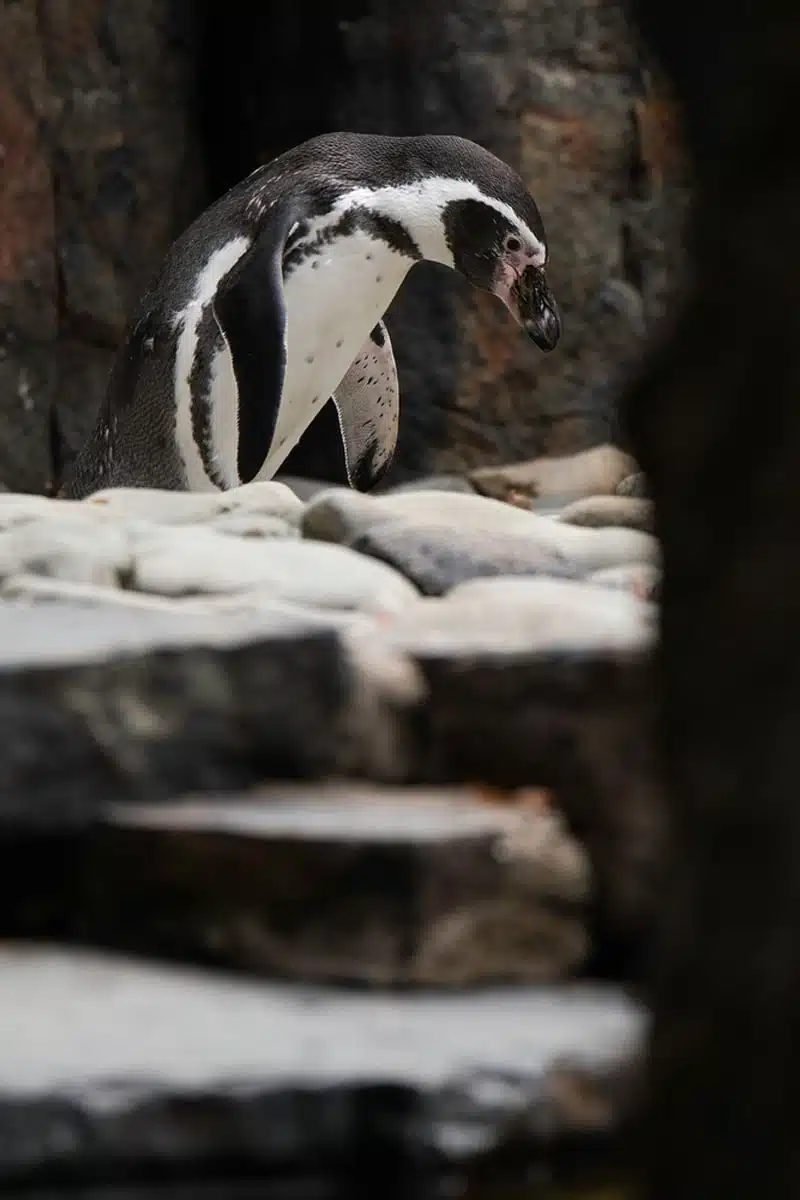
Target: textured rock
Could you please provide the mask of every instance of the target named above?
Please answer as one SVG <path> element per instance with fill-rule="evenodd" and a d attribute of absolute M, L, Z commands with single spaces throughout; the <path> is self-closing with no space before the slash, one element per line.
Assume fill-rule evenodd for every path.
<path fill-rule="evenodd" d="M 371 632 L 376 629 L 382 617 L 352 610 L 323 608 L 276 599 L 272 592 L 255 590 L 242 593 L 171 597 L 133 591 L 129 589 L 22 573 L 11 576 L 3 582 L 0 591 L 4 600 L 23 600 L 28 604 L 52 605 L 57 602 L 64 602 L 71 607 L 110 607 L 129 611 L 144 610 L 170 613 L 176 617 L 185 614 L 224 621 L 229 617 L 262 615 L 267 622 L 274 617 L 282 617 L 303 623 L 307 627 Z"/>
<path fill-rule="evenodd" d="M 195 11 L 191 5 L 145 0 L 130 10 L 105 0 L 81 0 L 68 4 L 21 2 L 4 5 L 0 20 L 0 141 L 4 153 L 0 205 L 4 244 L 0 283 L 3 336 L 0 352 L 0 411 L 6 433 L 0 453 L 0 479 L 17 490 L 42 491 L 51 480 L 50 409 L 55 403 L 68 457 L 88 433 L 103 393 L 110 357 L 128 315 L 159 256 L 195 208 L 201 195 L 196 140 L 191 125 Z"/>
<path fill-rule="evenodd" d="M 134 536 L 129 586 L 137 590 L 175 596 L 203 593 L 230 593 L 256 590 L 273 594 L 275 598 L 333 608 L 356 609 L 376 613 L 395 613 L 416 600 L 418 592 L 404 577 L 387 565 L 361 555 L 344 546 L 282 538 L 260 543 L 238 537 L 225 537 L 203 528 L 172 530 L 148 526 Z"/>
<path fill-rule="evenodd" d="M 653 561 L 657 556 L 657 544 L 654 538 L 634 530 L 592 530 L 566 525 L 551 518 L 481 496 L 421 491 L 388 494 L 377 497 L 366 496 L 344 489 L 331 489 L 315 497 L 306 508 L 301 522 L 305 536 L 347 543 L 365 535 L 376 523 L 394 518 L 416 524 L 422 532 L 432 525 L 441 531 L 448 526 L 480 535 L 508 535 L 530 538 L 532 555 L 536 550 L 561 557 L 569 565 L 586 570 L 627 563 Z"/>
<path fill-rule="evenodd" d="M 595 528 L 614 527 L 622 527 L 640 530 L 649 533 L 654 533 L 654 516 L 652 502 L 646 499 L 620 495 L 587 497 L 568 506 L 559 514 L 561 520 L 569 524 Z"/>
<path fill-rule="evenodd" d="M 0 715 L 5 733 L 0 750 L 0 824 L 46 826 L 85 821 L 110 800 L 156 800 L 182 791 L 240 787 L 265 778 L 314 778 L 348 772 L 403 779 L 409 762 L 416 760 L 410 740 L 422 690 L 411 667 L 384 648 L 338 634 L 335 629 L 284 608 L 225 614 L 135 610 L 64 603 L 33 606 L 0 605 Z"/>
<path fill-rule="evenodd" d="M 477 531 L 452 525 L 425 524 L 421 528 L 412 521 L 391 520 L 373 525 L 351 543 L 354 549 L 388 563 L 398 569 L 426 595 L 437 596 L 447 593 L 456 585 L 469 579 L 499 575 L 542 575 L 554 577 L 573 578 L 580 572 L 564 555 L 538 544 L 535 539 L 519 534 Z"/>
<path fill-rule="evenodd" d="M 643 472 L 637 472 L 626 477 L 617 485 L 616 494 L 641 498 L 648 498 L 649 494 L 647 479 Z"/>
<path fill-rule="evenodd" d="M 460 986 L 497 981 L 539 981 L 563 978 L 582 963 L 589 945 L 585 926 L 591 878 L 584 854 L 562 828 L 554 811 L 483 803 L 473 790 L 386 789 L 350 783 L 321 787 L 278 785 L 240 796 L 202 797 L 168 805 L 121 807 L 105 815 L 101 825 L 65 847 L 69 862 L 53 873 L 39 838 L 29 841 L 29 853 L 14 845 L 14 861 L 34 902 L 28 910 L 19 900 L 5 906 L 0 924 L 4 935 L 60 936 L 150 954 L 162 954 L 301 981 L 349 981 L 373 985 Z"/>
<path fill-rule="evenodd" d="M 143 488 L 118 488 L 99 491 L 79 503 L 93 508 L 102 507 L 111 517 L 141 519 L 169 525 L 194 524 L 225 516 L 269 517 L 292 523 L 298 523 L 303 509 L 303 503 L 286 484 L 275 481 L 264 483 L 252 483 L 221 493 L 185 493 Z"/>
<path fill-rule="evenodd" d="M 602 445 L 574 454 L 555 455 L 501 466 L 480 468 L 471 472 L 470 478 L 476 490 L 482 494 L 501 500 L 516 498 L 518 503 L 542 496 L 557 496 L 571 499 L 613 493 L 619 483 L 635 469 L 635 463 L 631 457 L 613 445 Z"/>
<path fill-rule="evenodd" d="M 52 166 L 39 129 L 48 114 L 49 95 L 34 3 L 4 4 L 0 13 L 0 221 L 2 244 L 0 251 L 0 418 L 4 432 L 0 447 L 0 480 L 8 486 L 43 491 L 49 479 L 51 468 L 47 435 L 47 416 L 54 380 L 53 346 L 57 330 L 55 228 Z"/>
<path fill-rule="evenodd" d="M 293 492 L 279 484 L 265 484 L 214 495 L 124 490 L 80 502 L 50 501 L 38 497 L 0 496 L 0 581 L 31 575 L 49 576 L 74 583 L 102 584 L 162 595 L 231 594 L 258 591 L 260 604 L 265 597 L 330 608 L 357 609 L 379 613 L 394 612 L 417 597 L 416 588 L 390 567 L 340 546 L 300 541 L 297 535 L 302 506 Z"/>
<path fill-rule="evenodd" d="M 130 1179 L 131 1162 L 150 1179 L 155 1172 L 192 1179 L 213 1177 L 215 1166 L 235 1164 L 244 1173 L 355 1159 L 379 1146 L 389 1165 L 404 1157 L 432 1154 L 443 1163 L 464 1165 L 514 1144 L 532 1166 L 547 1169 L 563 1143 L 608 1151 L 629 1101 L 625 1080 L 646 1028 L 642 1009 L 611 987 L 574 984 L 538 989 L 494 989 L 454 996 L 355 995 L 329 989 L 268 986 L 175 969 L 156 969 L 124 959 L 21 945 L 3 948 L 0 973 L 0 1021 L 4 1030 L 0 1116 L 7 1135 L 0 1145 L 0 1178 L 6 1185 L 43 1183 L 66 1172 L 71 1181 Z M 53 996 L 58 997 L 60 1020 L 53 1021 Z M 578 1104 L 581 1095 L 596 1103 Z"/>
<path fill-rule="evenodd" d="M 475 655 L 515 658 L 537 656 L 544 659 L 571 654 L 637 652 L 646 649 L 652 641 L 655 608 L 627 594 L 585 583 L 543 578 L 500 577 L 472 580 L 456 586 L 446 599 L 430 599 L 419 602 L 383 630 L 381 637 L 415 655 L 429 655 L 468 660 Z"/>
<path fill-rule="evenodd" d="M 637 945 L 651 928 L 663 882 L 657 866 L 662 862 L 662 818 L 659 799 L 654 792 L 649 721 L 653 690 L 648 654 L 656 636 L 655 608 L 630 594 L 585 583 L 500 578 L 464 583 L 445 599 L 425 599 L 379 633 L 378 642 L 409 655 L 426 678 L 429 763 L 425 774 L 442 782 L 480 780 L 498 787 L 524 787 L 532 781 L 551 787 L 603 875 L 595 899 L 602 928 Z"/>
<path fill-rule="evenodd" d="M 33 520 L 0 533 L 0 581 L 22 573 L 51 576 L 73 582 L 118 586 L 123 578 L 130 573 L 132 559 L 129 541 L 124 530 L 108 524 L 97 526 L 57 520 Z"/>
<path fill-rule="evenodd" d="M 268 539 L 278 537 L 299 537 L 299 529 L 297 525 L 280 517 L 254 513 L 250 515 L 234 512 L 220 515 L 207 522 L 207 528 L 215 532 L 237 537 L 253 539 Z"/>
<path fill-rule="evenodd" d="M 592 573 L 587 577 L 587 581 L 600 586 L 618 588 L 629 591 L 641 599 L 654 601 L 658 600 L 660 592 L 661 574 L 660 568 L 649 564 L 643 564 L 608 568 Z"/>

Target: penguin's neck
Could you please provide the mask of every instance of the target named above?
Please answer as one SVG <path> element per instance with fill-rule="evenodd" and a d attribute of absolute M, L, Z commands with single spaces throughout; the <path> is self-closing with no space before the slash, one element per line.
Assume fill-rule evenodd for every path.
<path fill-rule="evenodd" d="M 339 203 L 342 214 L 350 210 L 366 210 L 372 213 L 378 225 L 382 223 L 390 240 L 394 231 L 399 247 L 404 240 L 402 234 L 406 235 L 409 254 L 408 269 L 419 259 L 438 263 L 453 268 L 453 257 L 446 240 L 442 218 L 444 207 L 454 199 L 466 198 L 478 189 L 467 181 L 432 176 L 424 179 L 397 185 L 377 187 L 360 187 L 344 194 Z"/>

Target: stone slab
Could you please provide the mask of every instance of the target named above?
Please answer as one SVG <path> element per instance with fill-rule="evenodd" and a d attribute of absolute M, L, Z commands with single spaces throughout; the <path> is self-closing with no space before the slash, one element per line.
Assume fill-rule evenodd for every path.
<path fill-rule="evenodd" d="M 390 655 L 345 641 L 337 632 L 285 609 L 208 615 L 61 604 L 0 605 L 0 715 L 5 733 L 0 746 L 0 825 L 19 826 L 83 821 L 112 800 L 158 800 L 186 791 L 245 787 L 266 778 L 311 778 L 343 772 L 391 777 L 406 770 L 404 716 L 413 714 L 420 698 L 412 668 Z"/>
<path fill-rule="evenodd" d="M 116 806 L 90 833 L 44 848 L 41 837 L 14 842 L 0 887 L 2 935 L 49 936 L 305 981 L 346 981 L 378 986 L 459 986 L 502 981 L 549 981 L 575 972 L 588 954 L 587 913 L 592 881 L 586 856 L 551 809 L 486 803 L 475 789 L 386 788 L 349 781 L 325 785 L 276 785 L 240 795 L 189 798 L 172 804 Z"/>
<path fill-rule="evenodd" d="M 442 1162 L 464 1164 L 521 1141 L 532 1165 L 542 1166 L 558 1145 L 611 1140 L 627 1104 L 625 1078 L 647 1027 L 639 1005 L 611 986 L 581 984 L 422 995 L 360 994 L 327 988 L 262 985 L 192 970 L 159 968 L 125 959 L 21 943 L 0 950 L 0 1129 L 0 1183 L 40 1184 L 54 1177 L 108 1182 L 137 1172 L 212 1175 L 234 1161 L 239 1173 L 335 1160 L 378 1138 L 385 1153 L 432 1153 Z"/>

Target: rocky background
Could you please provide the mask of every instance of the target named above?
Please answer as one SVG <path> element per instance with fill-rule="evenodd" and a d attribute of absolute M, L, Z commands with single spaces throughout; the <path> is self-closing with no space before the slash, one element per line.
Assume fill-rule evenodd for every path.
<path fill-rule="evenodd" d="M 54 409 L 70 455 L 89 430 L 127 313 L 173 236 L 206 204 L 256 165 L 304 138 L 327 129 L 456 132 L 480 141 L 520 168 L 543 209 L 551 243 L 552 277 L 567 329 L 559 352 L 546 358 L 520 337 L 501 307 L 438 267 L 419 267 L 388 316 L 406 404 L 394 480 L 425 471 L 455 471 L 583 450 L 614 439 L 614 389 L 647 324 L 658 317 L 675 272 L 683 189 L 668 106 L 658 96 L 613 0 L 414 0 L 403 6 L 376 0 L 332 0 L 312 22 L 289 0 L 259 6 L 233 0 L 7 0 L 0 10 L 0 482 L 12 490 L 43 491 L 52 475 Z"/>

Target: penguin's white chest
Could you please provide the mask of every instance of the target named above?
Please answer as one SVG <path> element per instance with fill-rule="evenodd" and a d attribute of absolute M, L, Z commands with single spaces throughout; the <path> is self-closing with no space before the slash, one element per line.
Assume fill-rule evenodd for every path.
<path fill-rule="evenodd" d="M 287 362 L 283 390 L 271 448 L 258 479 L 269 479 L 277 471 L 317 413 L 339 385 L 378 320 L 382 317 L 412 264 L 410 258 L 393 252 L 386 244 L 360 232 L 337 239 L 297 265 L 284 281 Z"/>

